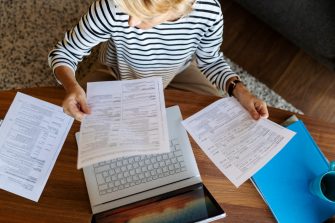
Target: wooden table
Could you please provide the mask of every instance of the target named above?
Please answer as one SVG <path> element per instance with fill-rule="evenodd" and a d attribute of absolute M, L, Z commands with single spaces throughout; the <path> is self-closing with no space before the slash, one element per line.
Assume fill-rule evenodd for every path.
<path fill-rule="evenodd" d="M 75 121 L 53 169 L 44 190 L 38 203 L 23 198 L 0 189 L 0 222 L 4 222 L 8 223 L 13 222 L 17 223 L 26 222 L 45 222 L 49 223 L 53 222 L 72 223 L 90 222 L 91 212 L 88 196 L 82 170 L 78 171 L 76 167 L 77 157 L 77 148 L 74 133 L 79 130 L 79 123 Z M 236 189 L 218 169 L 212 163 L 193 141 L 191 140 L 192 145 L 201 174 L 203 180 L 205 184 L 210 191 L 227 213 L 224 222 L 232 222 L 236 223 L 241 222 L 275 222 L 270 211 L 250 181 L 243 184 L 240 188 Z M 179 105 L 184 119 L 218 99 L 217 97 L 213 97 L 198 95 L 192 93 L 169 90 L 165 92 L 166 106 Z M 303 120 L 314 139 L 329 160 L 335 160 L 335 126 L 333 125 L 318 121 L 306 116 L 298 116 Z M 60 105 L 64 96 L 64 92 L 62 88 L 50 87 L 52 88 L 38 88 L 19 90 L 22 92 L 49 102 Z M 0 93 L 0 118 L 4 118 L 7 111 L 14 98 L 16 91 L 4 91 Z M 270 108 L 270 119 L 278 123 L 280 123 L 290 116 L 291 112 Z"/>

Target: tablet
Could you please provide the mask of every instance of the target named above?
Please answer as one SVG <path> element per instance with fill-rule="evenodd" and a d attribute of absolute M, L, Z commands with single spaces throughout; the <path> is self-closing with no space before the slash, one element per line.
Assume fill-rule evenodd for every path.
<path fill-rule="evenodd" d="M 119 208 L 93 215 L 92 223 L 133 222 L 140 223 L 144 222 L 163 223 L 168 223 L 172 222 L 175 223 L 180 222 L 184 223 L 191 222 L 210 222 L 225 217 L 226 215 L 224 211 L 216 201 L 204 185 L 202 183 L 174 191 L 139 202 Z"/>

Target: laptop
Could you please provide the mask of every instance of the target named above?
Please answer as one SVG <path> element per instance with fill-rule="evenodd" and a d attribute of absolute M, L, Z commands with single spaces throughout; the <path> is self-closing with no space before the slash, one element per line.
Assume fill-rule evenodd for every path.
<path fill-rule="evenodd" d="M 124 157 L 98 163 L 83 169 L 93 215 L 93 222 L 99 223 L 110 222 L 127 222 L 131 221 L 140 222 L 210 222 L 225 217 L 225 212 L 215 200 L 206 188 L 202 182 L 189 139 L 186 131 L 181 124 L 182 118 L 180 110 L 178 106 L 167 108 L 167 117 L 170 145 L 171 152 L 161 154 Z M 78 143 L 79 133 L 76 133 L 76 138 Z"/>

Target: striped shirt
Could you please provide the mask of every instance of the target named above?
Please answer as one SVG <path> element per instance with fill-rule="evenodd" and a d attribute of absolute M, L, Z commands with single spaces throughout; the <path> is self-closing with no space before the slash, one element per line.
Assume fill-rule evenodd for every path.
<path fill-rule="evenodd" d="M 220 47 L 222 42 L 223 24 L 223 18 L 220 6 L 217 0 L 198 0 L 194 3 L 192 12 L 186 16 L 172 22 L 167 21 L 147 30 L 142 30 L 138 28 L 129 26 L 128 22 L 129 16 L 121 11 L 112 0 L 98 0 L 93 3 L 86 14 L 82 17 L 77 25 L 66 33 L 65 37 L 62 41 L 58 42 L 54 49 L 49 53 L 49 64 L 53 70 L 57 67 L 63 65 L 68 66 L 75 71 L 77 67 L 78 62 L 82 61 L 83 57 L 89 55 L 92 48 L 102 42 L 99 59 L 104 64 L 110 67 L 119 79 L 133 79 L 157 76 L 161 76 L 165 87 L 179 73 L 189 66 L 189 65 L 194 58 L 197 65 L 202 72 L 210 82 L 225 91 L 226 82 L 229 78 L 236 75 L 225 61 L 223 55 L 220 51 Z"/>

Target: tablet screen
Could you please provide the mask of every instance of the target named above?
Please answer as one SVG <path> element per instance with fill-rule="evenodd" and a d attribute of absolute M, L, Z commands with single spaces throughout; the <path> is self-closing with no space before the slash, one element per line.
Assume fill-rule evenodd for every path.
<path fill-rule="evenodd" d="M 130 205 L 112 210 L 100 213 L 93 216 L 92 223 L 130 222 L 128 223 L 134 222 L 138 223 L 145 222 L 155 222 L 163 223 L 174 222 L 172 223 L 181 222 L 185 223 L 190 222 L 208 222 L 222 218 L 226 215 L 223 210 L 203 184 L 198 184 L 193 186 L 181 189 L 171 192 Z"/>

